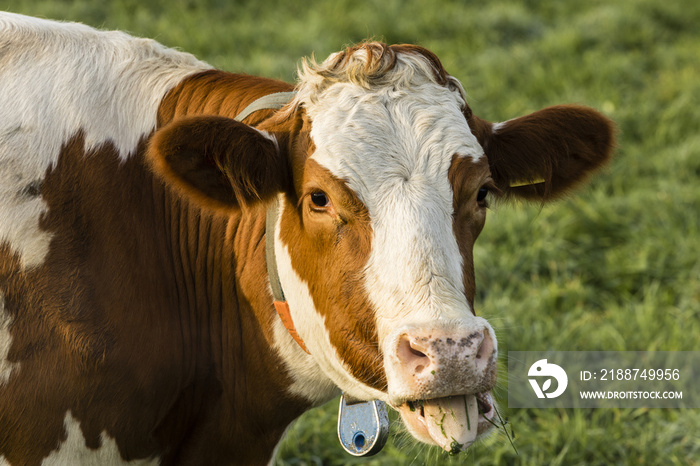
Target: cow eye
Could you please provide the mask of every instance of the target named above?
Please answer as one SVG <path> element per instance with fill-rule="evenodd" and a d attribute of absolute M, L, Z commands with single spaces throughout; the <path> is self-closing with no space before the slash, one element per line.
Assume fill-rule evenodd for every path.
<path fill-rule="evenodd" d="M 321 192 L 313 192 L 315 193 L 311 193 L 310 197 L 313 204 L 318 207 L 326 207 L 328 206 L 330 202 L 327 195 L 325 193 Z"/>
<path fill-rule="evenodd" d="M 478 192 L 477 197 L 477 202 L 482 204 L 485 200 L 490 190 L 486 187 L 481 187 Z"/>

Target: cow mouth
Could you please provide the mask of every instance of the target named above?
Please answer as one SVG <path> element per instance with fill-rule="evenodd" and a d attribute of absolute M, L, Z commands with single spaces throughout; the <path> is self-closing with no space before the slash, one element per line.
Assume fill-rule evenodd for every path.
<path fill-rule="evenodd" d="M 465 450 L 473 443 L 477 437 L 488 430 L 494 425 L 493 418 L 495 414 L 494 401 L 489 391 L 473 395 L 463 395 L 451 396 L 433 399 L 409 401 L 399 406 L 398 410 L 409 431 L 417 438 L 427 443 L 437 445 L 451 454 L 455 454 Z"/>

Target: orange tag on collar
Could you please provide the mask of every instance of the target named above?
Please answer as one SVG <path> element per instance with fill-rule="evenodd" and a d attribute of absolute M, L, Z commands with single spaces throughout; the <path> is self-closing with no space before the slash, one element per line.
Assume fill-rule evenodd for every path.
<path fill-rule="evenodd" d="M 293 321 L 291 317 L 290 310 L 287 301 L 274 301 L 274 306 L 283 324 L 289 333 L 292 337 L 307 354 L 310 354 L 303 341 L 296 331 Z"/>

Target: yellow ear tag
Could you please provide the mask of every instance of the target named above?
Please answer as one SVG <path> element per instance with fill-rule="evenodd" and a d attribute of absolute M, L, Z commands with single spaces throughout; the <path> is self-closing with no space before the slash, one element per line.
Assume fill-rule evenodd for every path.
<path fill-rule="evenodd" d="M 542 178 L 536 178 L 538 179 L 530 180 L 520 180 L 512 181 L 509 186 L 512 188 L 525 186 L 544 183 L 546 181 Z"/>

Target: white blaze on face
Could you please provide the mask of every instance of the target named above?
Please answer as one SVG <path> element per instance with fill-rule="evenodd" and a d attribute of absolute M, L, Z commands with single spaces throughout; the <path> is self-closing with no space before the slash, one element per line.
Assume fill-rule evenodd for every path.
<path fill-rule="evenodd" d="M 159 458 L 152 458 L 139 460 L 127 461 L 122 459 L 116 442 L 104 432 L 100 435 L 101 445 L 98 449 L 92 449 L 87 446 L 79 423 L 69 411 L 65 415 L 64 426 L 67 437 L 51 454 L 42 461 L 42 465 L 51 466 L 70 466 L 74 465 L 93 466 L 107 466 L 128 465 L 139 466 L 156 465 L 160 463 Z"/>
<path fill-rule="evenodd" d="M 4 384 L 8 382 L 13 371 L 19 369 L 19 363 L 9 362 L 8 357 L 11 345 L 12 338 L 10 332 L 10 327 L 12 323 L 11 317 L 5 309 L 4 295 L 0 291 L 0 387 Z"/>
<path fill-rule="evenodd" d="M 372 251 L 366 271 L 366 287 L 370 300 L 378 311 L 377 322 L 380 345 L 391 331 L 404 324 L 429 322 L 438 319 L 464 319 L 472 316 L 464 294 L 462 259 L 453 230 L 453 193 L 448 178 L 448 172 L 454 155 L 468 156 L 476 160 L 483 155 L 483 150 L 472 134 L 461 111 L 463 100 L 457 92 L 433 83 L 424 83 L 405 90 L 368 91 L 352 84 L 338 84 L 330 87 L 318 101 L 308 109 L 313 123 L 311 135 L 317 149 L 313 158 L 339 178 L 345 180 L 367 207 L 373 232 Z"/>
<path fill-rule="evenodd" d="M 85 150 L 90 151 L 107 142 L 113 143 L 123 160 L 134 152 L 140 139 L 155 129 L 158 107 L 166 92 L 186 76 L 210 68 L 189 54 L 168 49 L 151 40 L 134 38 L 123 33 L 98 31 L 82 24 L 53 22 L 0 11 L 0 108 L 3 112 L 0 121 L 0 244 L 7 243 L 20 257 L 24 269 L 40 265 L 48 252 L 51 235 L 39 228 L 39 219 L 49 208 L 39 195 L 40 185 L 48 169 L 57 163 L 62 146 L 81 130 L 85 138 Z"/>

